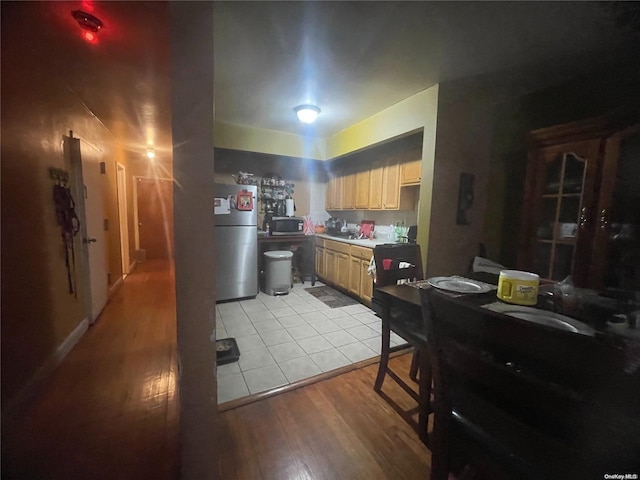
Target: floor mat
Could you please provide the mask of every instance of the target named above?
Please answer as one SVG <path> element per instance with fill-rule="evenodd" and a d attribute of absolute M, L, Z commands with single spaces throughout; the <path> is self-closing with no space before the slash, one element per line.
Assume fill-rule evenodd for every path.
<path fill-rule="evenodd" d="M 336 308 L 358 304 L 359 302 L 330 287 L 324 286 L 317 287 L 313 287 L 305 288 L 305 291 L 309 293 L 328 306 L 332 308 Z"/>

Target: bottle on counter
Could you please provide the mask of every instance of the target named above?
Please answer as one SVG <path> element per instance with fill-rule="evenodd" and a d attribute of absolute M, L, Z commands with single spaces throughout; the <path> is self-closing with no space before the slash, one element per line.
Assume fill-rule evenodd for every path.
<path fill-rule="evenodd" d="M 265 236 L 270 236 L 270 227 L 269 223 L 266 223 L 265 228 Z"/>
<path fill-rule="evenodd" d="M 388 236 L 388 240 L 391 242 L 395 242 L 396 240 L 395 228 L 394 227 L 392 223 L 389 227 Z"/>

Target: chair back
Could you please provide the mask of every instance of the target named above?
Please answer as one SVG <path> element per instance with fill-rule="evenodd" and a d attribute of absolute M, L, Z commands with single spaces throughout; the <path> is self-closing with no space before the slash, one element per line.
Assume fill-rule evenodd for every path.
<path fill-rule="evenodd" d="M 474 462 L 489 469 L 493 478 L 602 478 L 605 473 L 615 470 L 637 471 L 640 431 L 637 412 L 638 376 L 632 377 L 625 374 L 619 348 L 599 338 L 553 329 L 485 309 L 480 306 L 431 288 L 421 290 L 422 307 L 434 380 L 434 425 L 432 445 L 432 479 L 447 478 L 449 470 Z"/>
<path fill-rule="evenodd" d="M 400 280 L 406 280 L 411 281 L 424 279 L 423 273 L 422 260 L 420 246 L 417 244 L 383 244 L 375 247 L 373 251 L 376 268 L 376 279 L 375 286 L 378 287 L 396 284 Z"/>

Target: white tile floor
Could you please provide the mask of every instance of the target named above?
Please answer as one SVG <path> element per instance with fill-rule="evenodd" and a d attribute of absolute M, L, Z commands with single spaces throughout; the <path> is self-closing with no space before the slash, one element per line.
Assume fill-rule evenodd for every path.
<path fill-rule="evenodd" d="M 360 304 L 332 309 L 305 291 L 311 284 L 307 282 L 303 284 L 296 283 L 290 294 L 276 297 L 267 295 L 262 292 L 254 299 L 217 304 L 217 339 L 235 337 L 241 353 L 239 361 L 219 366 L 217 371 L 219 404 L 295 382 L 379 355 L 381 322 L 368 307 Z M 391 346 L 404 343 L 401 338 L 392 333 Z M 320 281 L 314 286 L 323 286 Z"/>

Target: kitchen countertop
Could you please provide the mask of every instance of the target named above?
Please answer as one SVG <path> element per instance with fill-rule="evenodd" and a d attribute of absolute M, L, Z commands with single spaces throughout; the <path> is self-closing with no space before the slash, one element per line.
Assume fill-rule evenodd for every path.
<path fill-rule="evenodd" d="M 386 239 L 382 238 L 378 239 L 350 239 L 347 237 L 340 237 L 327 234 L 314 234 L 316 238 L 319 238 L 336 241 L 359 246 L 373 249 L 377 245 L 392 243 L 398 243 L 396 242 L 390 242 Z M 267 238 L 271 241 L 276 241 L 279 239 L 285 241 L 292 238 L 303 237 L 308 237 L 300 235 L 280 236 L 272 236 L 266 237 L 264 231 L 259 230 L 258 235 L 259 239 Z"/>
<path fill-rule="evenodd" d="M 350 244 L 374 249 L 375 246 L 387 243 L 392 243 L 385 239 L 372 239 L 374 240 L 366 239 L 350 239 L 346 237 L 339 237 L 326 234 L 315 234 L 316 238 L 321 238 Z"/>

